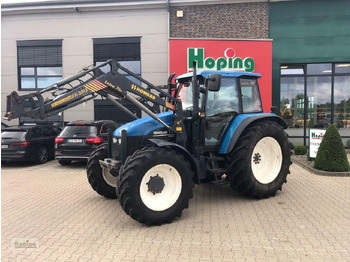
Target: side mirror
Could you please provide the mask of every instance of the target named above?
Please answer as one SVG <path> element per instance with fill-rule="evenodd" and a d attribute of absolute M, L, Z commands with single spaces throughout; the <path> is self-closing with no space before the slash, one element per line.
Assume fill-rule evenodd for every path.
<path fill-rule="evenodd" d="M 211 74 L 206 80 L 206 85 L 209 91 L 213 91 L 216 92 L 220 90 L 221 82 L 221 74 Z"/>

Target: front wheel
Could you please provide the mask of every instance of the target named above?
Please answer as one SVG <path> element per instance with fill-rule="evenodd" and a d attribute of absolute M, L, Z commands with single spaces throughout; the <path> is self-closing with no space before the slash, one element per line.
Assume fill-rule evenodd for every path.
<path fill-rule="evenodd" d="M 107 198 L 113 199 L 117 199 L 116 192 L 116 184 L 117 178 L 111 174 L 108 170 L 100 166 L 99 160 L 103 160 L 108 157 L 108 144 L 102 144 L 92 153 L 88 161 L 87 166 L 87 174 L 88 180 L 90 184 L 94 191 L 103 196 Z"/>
<path fill-rule="evenodd" d="M 286 176 L 290 173 L 289 168 L 291 163 L 290 158 L 290 149 L 287 136 L 282 127 L 276 123 L 271 121 L 262 121 L 248 127 L 242 134 L 233 150 L 228 156 L 228 178 L 231 183 L 231 187 L 243 195 L 250 196 L 257 198 L 266 198 L 275 195 L 277 191 L 282 189 L 282 185 L 286 182 Z"/>
<path fill-rule="evenodd" d="M 141 223 L 149 225 L 159 225 L 172 222 L 174 218 L 181 216 L 183 209 L 187 208 L 189 200 L 193 195 L 192 190 L 194 186 L 193 178 L 194 174 L 188 161 L 186 161 L 182 155 L 171 149 L 167 148 L 148 147 L 136 151 L 130 158 L 129 156 L 119 173 L 117 181 L 117 195 L 123 210 L 134 219 Z"/>

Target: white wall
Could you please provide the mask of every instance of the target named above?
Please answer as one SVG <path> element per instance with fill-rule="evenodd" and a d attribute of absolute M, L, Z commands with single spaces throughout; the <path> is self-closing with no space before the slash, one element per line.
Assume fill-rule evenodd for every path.
<path fill-rule="evenodd" d="M 17 53 L 16 40 L 25 40 L 63 39 L 62 44 L 63 66 L 63 77 L 69 76 L 79 71 L 84 67 L 93 63 L 93 38 L 141 36 L 141 73 L 144 78 L 156 85 L 166 84 L 168 73 L 168 18 L 166 9 L 145 9 L 141 10 L 125 10 L 86 12 L 52 13 L 42 14 L 7 15 L 2 14 L 1 21 L 1 92 L 1 117 L 5 114 L 6 102 L 6 96 L 14 90 L 18 91 L 17 66 Z M 90 120 L 94 118 L 93 102 L 91 99 L 86 106 L 78 106 L 64 112 L 64 121 L 70 121 L 80 119 Z M 9 123 L 14 124 L 19 122 L 14 120 Z M 27 92 L 19 91 L 20 95 Z"/>

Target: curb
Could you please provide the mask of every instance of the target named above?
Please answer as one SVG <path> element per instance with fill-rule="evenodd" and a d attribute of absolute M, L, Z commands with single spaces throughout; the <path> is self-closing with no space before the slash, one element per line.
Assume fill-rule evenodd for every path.
<path fill-rule="evenodd" d="M 294 163 L 302 167 L 310 172 L 315 174 L 317 175 L 335 177 L 349 177 L 350 175 L 350 171 L 346 172 L 334 172 L 318 170 L 308 165 L 306 165 L 302 162 L 300 161 L 296 158 L 292 156 L 293 163 Z"/>

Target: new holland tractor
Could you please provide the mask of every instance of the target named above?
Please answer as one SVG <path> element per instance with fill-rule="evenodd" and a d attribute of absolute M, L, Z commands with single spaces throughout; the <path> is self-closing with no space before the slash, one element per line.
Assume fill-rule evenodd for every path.
<path fill-rule="evenodd" d="M 21 116 L 29 116 L 33 118 L 43 118 L 49 115 L 72 107 L 100 95 L 122 109 L 122 113 L 132 115 L 135 120 L 108 132 L 108 143 L 100 145 L 92 154 L 87 165 L 87 177 L 92 188 L 99 194 L 108 198 L 118 198 L 122 208 L 129 216 L 141 223 L 149 225 L 159 225 L 172 222 L 174 218 L 181 216 L 183 210 L 188 207 L 194 185 L 209 182 L 219 185 L 228 183 L 235 190 L 244 195 L 259 199 L 274 196 L 286 181 L 291 162 L 288 138 L 284 130 L 288 125 L 277 115 L 263 112 L 258 83 L 261 74 L 230 71 L 196 71 L 195 66 L 193 72 L 176 77 L 176 84 L 171 84 L 175 74 L 170 75 L 167 86 L 155 86 L 131 72 L 112 59 L 106 62 L 92 68 L 85 68 L 82 72 L 58 82 L 39 92 L 20 96 L 14 91 L 7 98 L 7 112 L 4 118 L 9 120 Z M 125 99 L 150 115 L 139 119 L 118 101 Z M 134 82 L 125 77 L 125 72 L 140 81 Z M 43 94 L 51 91 L 53 97 L 44 99 Z M 25 108 L 24 101 L 29 101 L 29 108 Z M 102 71 L 106 66 L 110 66 L 107 72 Z"/>

